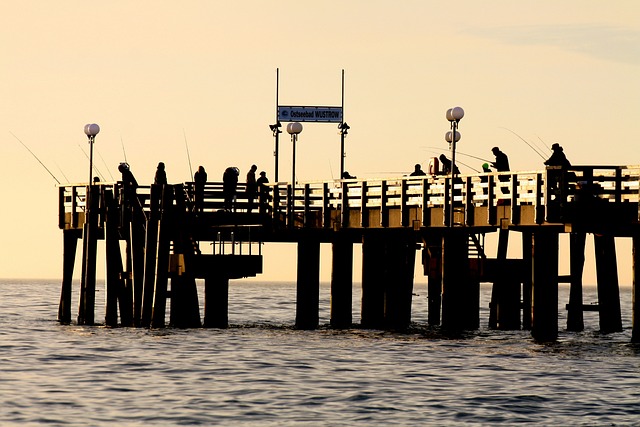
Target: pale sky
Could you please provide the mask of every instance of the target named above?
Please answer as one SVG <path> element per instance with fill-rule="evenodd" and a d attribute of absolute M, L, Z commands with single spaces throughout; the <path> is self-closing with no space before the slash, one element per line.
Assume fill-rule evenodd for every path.
<path fill-rule="evenodd" d="M 346 170 L 359 177 L 397 176 L 410 172 L 417 161 L 426 166 L 433 146 L 447 152 L 445 110 L 458 104 L 466 113 L 460 124 L 460 152 L 491 158 L 490 147 L 498 146 L 509 155 L 512 170 L 542 170 L 542 159 L 505 127 L 537 145 L 562 144 L 572 164 L 640 165 L 640 2 L 588 0 L 548 1 L 386 1 L 372 0 L 307 2 L 241 1 L 4 1 L 0 6 L 0 143 L 2 158 L 3 207 L 0 211 L 0 278 L 56 278 L 62 275 L 62 233 L 57 227 L 57 190 L 55 181 L 12 134 L 25 143 L 61 182 L 86 182 L 88 177 L 87 140 L 82 127 L 87 123 L 99 123 L 95 161 L 105 178 L 118 177 L 117 166 L 125 154 L 139 183 L 151 183 L 157 163 L 164 160 L 170 183 L 191 180 L 186 150 L 187 143 L 194 169 L 204 164 L 210 180 L 220 180 L 226 166 L 239 166 L 242 177 L 253 162 L 273 180 L 273 138 L 267 126 L 275 122 L 276 68 L 280 68 L 280 105 L 339 105 L 341 100 L 341 70 L 345 70 L 345 119 L 351 127 L 346 143 Z M 340 174 L 340 141 L 335 124 L 306 124 L 297 146 L 296 170 L 299 181 L 329 179 Z M 267 246 L 263 280 L 295 279 L 295 247 Z M 291 179 L 291 145 L 285 136 L 280 143 L 280 179 Z M 630 243 L 623 240 L 619 256 L 621 282 L 630 281 Z M 323 280 L 327 278 L 330 258 L 323 252 Z M 587 267 L 586 282 L 596 274 Z"/>

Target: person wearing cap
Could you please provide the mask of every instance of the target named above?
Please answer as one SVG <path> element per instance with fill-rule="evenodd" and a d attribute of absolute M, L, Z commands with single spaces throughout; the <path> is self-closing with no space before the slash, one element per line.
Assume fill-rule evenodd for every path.
<path fill-rule="evenodd" d="M 257 185 L 255 173 L 257 169 L 257 167 L 254 163 L 250 168 L 250 169 L 246 176 L 246 192 L 248 203 L 247 212 L 250 213 L 253 209 L 253 205 L 254 205 L 253 201 L 257 194 Z"/>
<path fill-rule="evenodd" d="M 233 201 L 235 197 L 239 173 L 239 169 L 236 167 L 228 167 L 225 171 L 223 175 L 223 186 L 224 206 L 225 210 L 230 211 L 233 209 Z"/>
<path fill-rule="evenodd" d="M 495 157 L 495 162 L 491 163 L 492 167 L 496 169 L 497 172 L 506 172 L 510 171 L 509 163 L 507 155 L 498 148 L 500 147 L 493 147 L 492 152 Z M 505 175 L 501 175 L 497 178 L 503 182 L 508 181 L 509 177 Z M 506 186 L 502 186 L 501 189 L 503 193 L 509 193 L 509 188 Z"/>
<path fill-rule="evenodd" d="M 154 184 L 159 185 L 163 185 L 167 184 L 167 178 L 165 169 L 165 165 L 163 162 L 159 162 L 157 168 L 156 173 L 154 179 Z"/>
<path fill-rule="evenodd" d="M 129 208 L 133 207 L 132 204 L 133 200 L 137 198 L 136 192 L 138 184 L 134 176 L 131 171 L 128 163 L 124 162 L 119 164 L 118 169 L 122 176 L 122 187 L 123 203 L 124 207 Z"/>
<path fill-rule="evenodd" d="M 207 174 L 205 168 L 201 165 L 200 165 L 194 175 L 194 208 L 195 212 L 203 212 L 204 204 L 204 190 L 207 180 Z"/>
<path fill-rule="evenodd" d="M 269 183 L 269 181 L 265 171 L 261 171 L 259 175 L 260 175 L 256 182 L 257 184 L 259 195 L 259 204 L 260 202 L 259 211 L 261 213 L 266 213 L 268 209 L 268 202 L 270 197 L 269 194 L 269 187 L 265 185 Z"/>
<path fill-rule="evenodd" d="M 571 164 L 564 153 L 562 147 L 558 143 L 554 143 L 551 148 L 553 152 L 551 156 L 543 163 L 547 166 L 561 166 L 567 168 L 571 167 Z"/>

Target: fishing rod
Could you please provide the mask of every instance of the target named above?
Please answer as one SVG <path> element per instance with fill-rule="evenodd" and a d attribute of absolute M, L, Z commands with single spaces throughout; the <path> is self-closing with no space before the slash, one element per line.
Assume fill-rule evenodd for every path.
<path fill-rule="evenodd" d="M 194 179 L 194 177 L 192 169 L 192 164 L 190 158 L 190 154 L 188 145 L 186 135 L 185 129 L 183 127 L 183 132 L 186 150 L 189 166 L 192 182 Z"/>
<path fill-rule="evenodd" d="M 552 151 L 551 148 L 547 145 L 545 141 L 544 142 L 540 136 L 536 135 L 536 136 L 542 143 L 547 150 Z"/>
<path fill-rule="evenodd" d="M 480 173 L 481 172 L 477 169 L 468 165 L 468 164 L 462 162 L 458 160 L 456 161 L 456 165 L 460 164 L 476 172 L 476 173 Z M 473 156 L 469 156 L 471 157 L 488 162 L 490 161 L 483 159 Z M 425 150 L 435 154 L 439 153 L 439 152 L 432 150 Z M 457 151 L 455 152 L 458 154 L 462 154 Z"/>
<path fill-rule="evenodd" d="M 93 168 L 96 173 L 100 178 L 103 181 L 105 181 L 103 174 L 102 174 L 94 162 L 93 164 Z M 85 151 L 79 143 L 78 146 L 81 150 L 87 159 L 90 160 L 90 158 L 88 154 Z"/>
<path fill-rule="evenodd" d="M 484 162 L 491 162 L 491 160 L 490 160 L 476 156 L 464 153 L 457 150 L 456 149 L 456 154 L 460 154 L 464 156 L 470 157 L 475 159 L 480 160 Z M 425 148 L 436 149 L 440 150 L 440 147 L 427 147 Z M 436 151 L 431 151 L 434 152 Z"/>
<path fill-rule="evenodd" d="M 109 167 L 104 159 L 100 153 L 96 150 L 96 152 L 100 158 L 107 169 L 108 172 L 110 176 L 112 181 L 116 181 L 115 180 L 113 176 L 110 171 Z"/>
<path fill-rule="evenodd" d="M 45 165 L 26 144 L 17 137 L 14 133 L 10 131 L 11 135 L 19 142 L 23 145 L 23 147 L 27 149 L 29 152 L 42 166 L 51 176 L 58 184 L 62 184 Z"/>
<path fill-rule="evenodd" d="M 522 137 L 512 130 L 505 127 L 499 127 L 506 130 L 514 134 L 515 135 L 526 144 L 537 154 L 544 160 L 546 160 L 546 157 L 544 156 L 537 150 L 527 141 Z"/>
<path fill-rule="evenodd" d="M 124 157 L 124 162 L 128 164 L 125 148 L 122 136 L 120 136 L 121 141 L 121 145 Z"/>
<path fill-rule="evenodd" d="M 66 175 L 65 175 L 63 171 L 60 167 L 56 162 L 53 163 L 57 165 L 56 166 L 67 182 L 68 184 L 70 181 Z"/>

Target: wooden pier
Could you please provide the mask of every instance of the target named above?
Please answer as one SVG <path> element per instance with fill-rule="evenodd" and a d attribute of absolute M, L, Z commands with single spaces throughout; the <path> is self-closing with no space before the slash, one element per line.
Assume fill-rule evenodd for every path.
<path fill-rule="evenodd" d="M 71 287 L 78 241 L 82 241 L 82 266 L 77 324 L 95 325 L 96 250 L 98 239 L 106 242 L 106 303 L 104 323 L 109 326 L 165 327 L 168 300 L 171 304 L 168 324 L 177 327 L 227 327 L 229 280 L 261 274 L 263 261 L 262 242 L 297 242 L 297 279 L 296 328 L 310 329 L 318 328 L 320 243 L 332 244 L 331 303 L 331 327 L 344 328 L 352 327 L 352 299 L 353 243 L 362 244 L 362 296 L 360 326 L 370 328 L 404 329 L 410 325 L 416 251 L 420 251 L 424 272 L 428 279 L 428 324 L 453 332 L 476 329 L 480 324 L 479 298 L 481 282 L 493 283 L 488 326 L 499 329 L 528 329 L 537 341 L 555 341 L 558 333 L 558 283 L 570 282 L 567 323 L 568 331 L 583 330 L 583 311 L 599 311 L 601 333 L 622 331 L 614 237 L 633 238 L 633 342 L 640 342 L 640 329 L 636 280 L 640 263 L 640 166 L 574 166 L 568 170 L 553 166 L 541 171 L 445 176 L 403 177 L 271 184 L 268 193 L 257 195 L 251 210 L 244 186 L 240 183 L 233 211 L 225 211 L 221 183 L 206 183 L 202 209 L 196 209 L 193 183 L 138 188 L 134 197 L 125 195 L 120 182 L 59 186 L 59 225 L 64 237 L 64 257 L 59 322 L 71 323 Z M 599 305 L 582 304 L 582 272 L 584 263 L 585 235 L 594 234 Z M 570 275 L 558 275 L 559 234 L 570 233 Z M 511 259 L 506 256 L 511 233 L 521 233 L 522 259 Z M 486 254 L 484 242 L 487 233 L 498 233 L 497 254 Z M 196 279 L 205 280 L 204 319 L 200 318 Z"/>

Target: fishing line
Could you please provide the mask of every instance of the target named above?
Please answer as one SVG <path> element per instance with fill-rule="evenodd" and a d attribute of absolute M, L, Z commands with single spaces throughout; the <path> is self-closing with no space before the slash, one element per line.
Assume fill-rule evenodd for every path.
<path fill-rule="evenodd" d="M 105 181 L 103 174 L 100 171 L 95 163 L 93 163 L 93 168 L 97 175 L 99 176 L 100 180 Z M 90 160 L 90 158 L 88 154 L 84 151 L 83 147 L 79 144 L 78 145 L 78 146 L 81 150 L 87 159 L 88 160 Z"/>
<path fill-rule="evenodd" d="M 122 136 L 120 136 L 121 141 L 121 145 L 124 157 L 124 162 L 128 164 L 125 148 Z"/>
<path fill-rule="evenodd" d="M 501 127 L 499 128 L 504 129 L 512 133 L 525 143 L 528 146 L 537 154 L 544 160 L 546 160 L 546 157 L 543 155 L 537 150 L 528 142 L 522 137 L 512 130 L 505 127 Z"/>
<path fill-rule="evenodd" d="M 110 171 L 109 167 L 100 153 L 96 149 L 96 152 L 100 158 L 107 169 L 108 172 L 110 176 L 112 181 L 116 181 L 115 180 L 113 176 Z"/>
<path fill-rule="evenodd" d="M 60 167 L 56 162 L 53 163 L 57 165 L 56 166 L 63 176 L 67 182 L 68 184 L 70 181 L 66 175 L 65 175 L 63 171 Z"/>
<path fill-rule="evenodd" d="M 192 169 L 192 164 L 191 162 L 189 149 L 187 141 L 185 129 L 183 127 L 183 132 L 186 150 L 191 178 L 192 182 L 194 179 L 194 177 Z"/>
<path fill-rule="evenodd" d="M 491 160 L 472 155 L 456 150 L 456 154 L 460 154 L 464 156 L 470 157 L 475 159 L 480 160 L 484 162 L 491 162 Z M 436 150 L 440 150 L 438 153 L 442 151 L 440 148 L 441 147 L 425 147 L 428 148 Z M 430 152 L 434 152 L 436 151 L 432 151 Z"/>
<path fill-rule="evenodd" d="M 44 164 L 33 152 L 26 144 L 17 137 L 14 133 L 10 131 L 11 135 L 26 148 L 29 152 L 42 166 L 51 176 L 58 184 L 62 184 Z"/>

